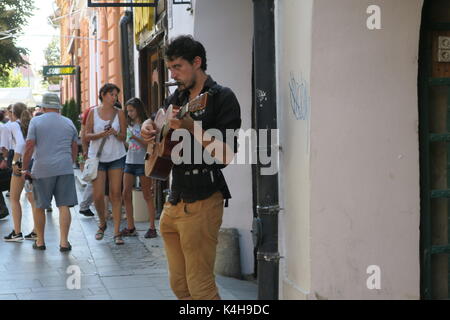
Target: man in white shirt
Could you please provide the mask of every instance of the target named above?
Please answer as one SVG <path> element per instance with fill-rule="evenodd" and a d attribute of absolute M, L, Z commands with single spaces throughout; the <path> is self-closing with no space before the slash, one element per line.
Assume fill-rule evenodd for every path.
<path fill-rule="evenodd" d="M 5 218 L 9 215 L 9 211 L 6 205 L 3 194 L 2 192 L 8 190 L 11 175 L 11 171 L 7 167 L 7 160 L 1 152 L 0 157 L 0 220 Z M 0 113 L 0 148 L 3 146 L 4 142 L 3 143 L 4 137 L 4 132 L 9 132 L 6 126 L 3 122 L 4 118 L 4 113 L 2 110 Z"/>

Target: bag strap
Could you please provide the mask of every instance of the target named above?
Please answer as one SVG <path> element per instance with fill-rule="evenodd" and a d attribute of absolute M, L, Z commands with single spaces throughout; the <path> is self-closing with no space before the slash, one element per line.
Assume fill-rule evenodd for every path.
<path fill-rule="evenodd" d="M 97 153 L 96 157 L 99 159 L 102 152 L 104 146 L 106 142 L 107 137 L 104 137 L 102 140 L 101 144 Z M 112 119 L 110 120 L 109 125 L 112 126 L 112 124 L 115 119 L 115 116 L 116 118 L 118 112 L 116 111 Z M 97 111 L 98 113 L 98 110 Z"/>

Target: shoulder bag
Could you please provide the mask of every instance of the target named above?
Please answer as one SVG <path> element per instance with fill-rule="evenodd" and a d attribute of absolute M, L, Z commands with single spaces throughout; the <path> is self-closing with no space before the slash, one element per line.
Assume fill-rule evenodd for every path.
<path fill-rule="evenodd" d="M 91 158 L 87 159 L 84 165 L 84 169 L 82 173 L 81 178 L 83 181 L 88 182 L 88 183 L 93 181 L 97 178 L 97 174 L 100 155 L 101 155 L 104 145 L 106 141 L 107 137 L 104 137 L 99 148 L 95 158 Z M 111 127 L 114 120 L 117 115 L 117 111 L 111 120 L 110 120 L 109 124 Z"/>

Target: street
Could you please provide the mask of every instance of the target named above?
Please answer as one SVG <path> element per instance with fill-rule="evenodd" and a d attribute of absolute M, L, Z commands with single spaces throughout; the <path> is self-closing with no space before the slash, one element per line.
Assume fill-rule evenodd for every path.
<path fill-rule="evenodd" d="M 0 300 L 168 300 L 177 299 L 170 290 L 162 238 L 145 239 L 144 235 L 148 227 L 148 222 L 136 223 L 139 237 L 126 237 L 124 246 L 118 246 L 113 243 L 112 236 L 113 225 L 111 220 L 108 220 L 108 228 L 102 241 L 96 241 L 94 237 L 97 227 L 96 217 L 84 217 L 78 213 L 79 207 L 72 208 L 72 222 L 69 239 L 74 249 L 69 253 L 60 253 L 59 248 L 59 227 L 58 212 L 53 201 L 53 212 L 46 214 L 47 219 L 45 231 L 47 251 L 32 250 L 33 241 L 25 240 L 21 243 L 10 243 L 0 240 L 0 271 L 2 275 L 0 282 Z M 231 300 L 255 300 L 257 295 L 257 285 L 253 282 L 218 276 L 216 277 L 222 299 Z M 27 234 L 31 231 L 33 224 L 31 208 L 22 193 L 22 208 L 23 212 L 22 233 Z M 67 273 L 69 265 L 81 271 L 81 284 L 79 289 L 68 289 L 67 281 L 74 274 L 71 270 Z M 2 238 L 12 230 L 11 212 L 8 218 L 0 221 L 0 233 Z M 78 199 L 81 199 L 81 185 L 77 182 Z M 9 198 L 5 197 L 6 202 L 9 208 Z"/>

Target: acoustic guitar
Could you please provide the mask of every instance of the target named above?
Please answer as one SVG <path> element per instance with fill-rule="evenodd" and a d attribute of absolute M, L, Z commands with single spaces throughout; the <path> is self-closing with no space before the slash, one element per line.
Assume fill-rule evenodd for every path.
<path fill-rule="evenodd" d="M 173 163 L 171 159 L 171 153 L 173 149 L 179 142 L 177 141 L 171 141 L 171 137 L 174 130 L 169 127 L 169 121 L 172 117 L 173 111 L 179 109 L 178 113 L 175 117 L 180 120 L 190 112 L 195 112 L 203 109 L 206 107 L 209 93 L 206 92 L 186 104 L 180 108 L 172 105 L 165 111 L 163 108 L 159 109 L 155 118 L 154 123 L 156 131 L 155 143 L 148 145 L 145 161 L 145 172 L 146 176 L 159 180 L 167 180 L 173 167 Z"/>

